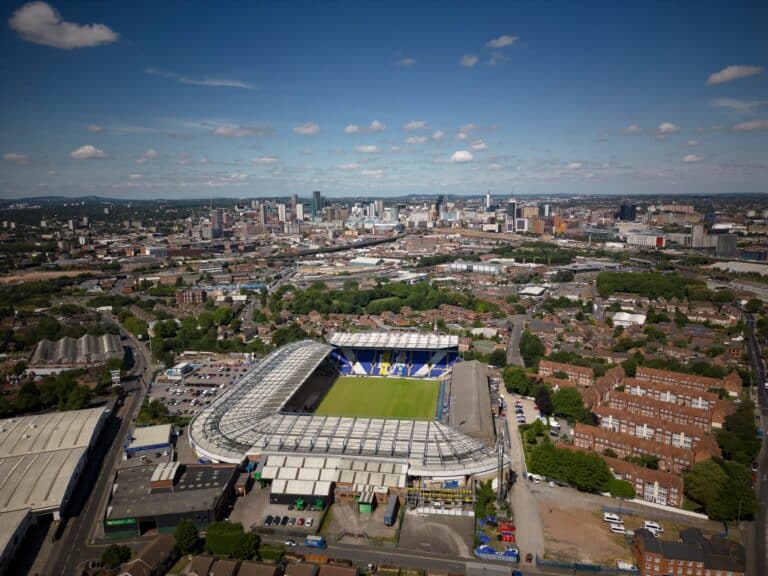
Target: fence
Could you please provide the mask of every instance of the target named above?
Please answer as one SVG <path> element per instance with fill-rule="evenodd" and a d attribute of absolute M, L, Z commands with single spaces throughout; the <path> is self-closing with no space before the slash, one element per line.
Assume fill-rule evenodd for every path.
<path fill-rule="evenodd" d="M 536 556 L 536 565 L 549 568 L 579 572 L 598 573 L 602 575 L 613 576 L 632 576 L 641 574 L 638 569 L 626 569 L 576 562 L 569 562 L 550 560 L 546 560 Z"/>

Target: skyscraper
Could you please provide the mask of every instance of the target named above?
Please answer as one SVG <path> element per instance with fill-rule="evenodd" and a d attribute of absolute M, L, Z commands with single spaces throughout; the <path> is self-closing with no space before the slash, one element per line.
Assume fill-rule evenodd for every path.
<path fill-rule="evenodd" d="M 214 237 L 218 237 L 222 231 L 223 225 L 223 213 L 221 209 L 210 209 L 210 217 L 211 229 Z"/>
<path fill-rule="evenodd" d="M 485 205 L 486 209 L 489 209 L 491 206 L 491 194 L 489 190 L 486 194 Z"/>
<path fill-rule="evenodd" d="M 301 203 L 297 203 L 297 204 L 294 211 L 296 221 L 303 221 L 304 219 L 304 205 Z"/>
<path fill-rule="evenodd" d="M 323 207 L 323 200 L 322 195 L 320 191 L 313 191 L 312 195 L 311 204 L 311 214 L 313 219 L 317 218 L 319 213 Z"/>
<path fill-rule="evenodd" d="M 619 220 L 624 221 L 635 221 L 636 217 L 636 205 L 621 204 L 619 212 Z"/>
<path fill-rule="evenodd" d="M 290 198 L 290 203 L 291 211 L 294 216 L 296 212 L 296 208 L 298 201 L 298 195 L 294 193 L 295 194 L 292 194 Z"/>
<path fill-rule="evenodd" d="M 286 205 L 281 203 L 277 204 L 278 214 L 278 220 L 281 222 L 285 222 L 287 221 L 286 214 Z"/>
<path fill-rule="evenodd" d="M 513 198 L 508 201 L 506 212 L 507 228 L 507 232 L 516 232 L 516 221 L 518 213 L 517 201 Z"/>

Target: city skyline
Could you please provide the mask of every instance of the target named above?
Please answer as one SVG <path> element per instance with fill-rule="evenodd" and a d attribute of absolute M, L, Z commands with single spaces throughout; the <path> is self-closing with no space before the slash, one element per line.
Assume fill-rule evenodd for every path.
<path fill-rule="evenodd" d="M 94 195 L 117 198 L 170 198 L 309 196 L 314 189 L 328 196 L 389 197 L 413 194 L 544 194 L 670 194 L 765 193 L 768 173 L 768 84 L 764 59 L 768 46 L 760 27 L 768 8 L 757 3 L 692 5 L 608 6 L 461 4 L 267 4 L 220 7 L 150 5 L 146 3 L 93 4 L 32 2 L 7 6 L 0 41 L 6 85 L 0 96 L 0 198 Z"/>

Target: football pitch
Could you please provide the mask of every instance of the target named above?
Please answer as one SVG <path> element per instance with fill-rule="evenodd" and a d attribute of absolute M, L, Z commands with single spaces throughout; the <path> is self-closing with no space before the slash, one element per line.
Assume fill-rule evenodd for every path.
<path fill-rule="evenodd" d="M 439 391 L 439 380 L 412 379 L 393 377 L 364 377 L 342 376 L 334 384 L 315 411 L 317 415 L 333 416 L 429 420 L 434 419 Z"/>

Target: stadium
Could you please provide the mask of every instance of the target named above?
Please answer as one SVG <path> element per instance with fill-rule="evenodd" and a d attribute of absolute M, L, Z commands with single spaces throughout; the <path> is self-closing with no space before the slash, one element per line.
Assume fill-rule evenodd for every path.
<path fill-rule="evenodd" d="M 497 455 L 494 422 L 485 372 L 464 369 L 479 363 L 464 363 L 458 359 L 458 336 L 395 332 L 391 333 L 334 333 L 326 343 L 309 340 L 291 343 L 272 352 L 213 403 L 195 416 L 189 428 L 189 441 L 200 459 L 230 463 L 280 461 L 318 460 L 394 467 L 412 478 L 441 481 L 493 474 L 507 461 Z"/>

